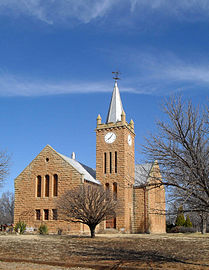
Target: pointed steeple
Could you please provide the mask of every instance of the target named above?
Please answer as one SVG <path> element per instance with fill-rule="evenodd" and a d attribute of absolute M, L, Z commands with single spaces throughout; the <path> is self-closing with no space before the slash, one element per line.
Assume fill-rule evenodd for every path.
<path fill-rule="evenodd" d="M 121 121 L 121 115 L 123 111 L 123 108 L 121 100 L 120 95 L 119 89 L 117 84 L 117 80 L 115 80 L 115 83 L 111 100 L 107 117 L 106 122 L 106 123 L 110 123 L 111 122 L 116 123 L 117 121 Z"/>

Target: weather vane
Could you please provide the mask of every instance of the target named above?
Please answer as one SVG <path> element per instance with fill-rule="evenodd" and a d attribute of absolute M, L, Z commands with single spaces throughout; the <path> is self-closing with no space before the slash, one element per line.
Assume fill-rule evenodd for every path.
<path fill-rule="evenodd" d="M 113 79 L 116 81 L 120 79 L 119 76 L 120 74 L 121 76 L 121 72 L 117 71 L 112 72 L 113 76 L 114 74 Z"/>

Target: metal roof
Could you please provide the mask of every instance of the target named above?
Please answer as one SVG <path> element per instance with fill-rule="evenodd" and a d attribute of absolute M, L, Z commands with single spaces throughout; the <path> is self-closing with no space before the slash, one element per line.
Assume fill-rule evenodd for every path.
<path fill-rule="evenodd" d="M 122 103 L 121 101 L 119 89 L 117 83 L 117 81 L 115 81 L 115 83 L 111 100 L 107 117 L 106 122 L 106 123 L 110 123 L 111 122 L 116 123 L 117 121 L 121 121 L 121 116 L 123 109 Z"/>
<path fill-rule="evenodd" d="M 80 173 L 84 175 L 84 179 L 91 182 L 98 184 L 101 184 L 100 181 L 96 180 L 95 178 L 95 174 L 96 174 L 94 170 L 91 168 L 78 162 L 77 160 L 70 158 L 59 153 L 58 153 L 62 158 L 72 166 Z"/>
<path fill-rule="evenodd" d="M 135 167 L 135 182 L 134 186 L 136 187 L 140 187 L 141 186 L 146 185 L 149 177 L 150 172 L 153 166 L 153 163 L 146 163 L 144 164 L 136 164 Z"/>

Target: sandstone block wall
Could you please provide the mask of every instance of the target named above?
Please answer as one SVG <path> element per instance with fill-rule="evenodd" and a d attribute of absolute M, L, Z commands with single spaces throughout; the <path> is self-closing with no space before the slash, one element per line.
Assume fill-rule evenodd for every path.
<path fill-rule="evenodd" d="M 66 190 L 74 188 L 82 184 L 82 175 L 77 171 L 58 155 L 50 146 L 46 146 L 41 152 L 26 168 L 15 180 L 15 198 L 14 221 L 15 224 L 20 220 L 25 221 L 28 227 L 38 228 L 42 224 L 46 224 L 51 232 L 57 232 L 59 228 L 66 232 L 83 231 L 84 227 L 80 224 L 75 224 L 57 220 L 53 220 L 52 209 L 56 209 L 56 203 L 58 199 Z M 58 196 L 53 196 L 53 175 L 58 174 Z M 41 193 L 41 197 L 37 197 L 37 176 L 40 175 L 42 179 Z M 45 175 L 49 175 L 49 197 L 45 197 Z M 44 209 L 49 209 L 49 220 L 44 220 Z M 40 221 L 36 219 L 36 209 L 40 209 L 41 216 L 40 217 Z"/>
<path fill-rule="evenodd" d="M 155 163 L 153 166 L 150 176 L 147 182 L 148 185 L 144 187 L 135 187 L 133 193 L 134 191 L 134 233 L 144 233 L 146 232 L 151 233 L 166 233 L 166 227 L 165 204 L 165 191 L 163 185 L 158 185 L 160 184 L 161 176 L 159 166 Z"/>

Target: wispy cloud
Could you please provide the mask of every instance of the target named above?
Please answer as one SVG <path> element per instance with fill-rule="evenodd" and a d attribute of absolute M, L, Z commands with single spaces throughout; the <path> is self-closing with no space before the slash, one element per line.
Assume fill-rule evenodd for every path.
<path fill-rule="evenodd" d="M 131 4 L 131 10 L 132 12 L 142 10 L 150 10 L 151 12 L 155 12 L 160 13 L 165 15 L 163 16 L 168 16 L 173 15 L 179 18 L 184 19 L 193 18 L 193 20 L 198 18 L 200 19 L 203 15 L 208 17 L 209 5 L 209 1 L 207 0 L 180 0 L 182 1 L 176 0 L 172 1 L 164 0 L 154 0 L 150 1 L 144 0 L 130 0 Z"/>
<path fill-rule="evenodd" d="M 183 61 L 176 56 L 170 53 L 158 55 L 157 53 L 153 54 L 136 54 L 132 57 L 130 56 L 126 61 L 123 69 L 128 68 L 129 74 L 122 75 L 123 80 L 119 83 L 121 92 L 127 92 L 139 94 L 166 95 L 173 92 L 194 90 L 195 91 L 204 91 L 209 89 L 209 64 L 202 61 L 202 62 L 191 63 L 188 61 Z M 6 73 L 0 72 L 0 96 L 38 96 L 49 95 L 70 94 L 83 93 L 81 94 L 94 93 L 111 92 L 113 88 L 113 81 L 89 81 L 84 78 L 80 81 L 66 81 L 46 80 L 24 78 Z"/>
<path fill-rule="evenodd" d="M 75 19 L 84 23 L 87 23 L 93 19 L 99 17 L 104 16 L 107 11 L 114 6 L 114 5 L 118 0 L 113 1 L 111 0 L 103 0 L 99 1 L 95 0 L 43 0 L 0 0 L 0 12 L 12 16 L 16 17 L 22 15 L 31 16 L 46 23 L 51 24 L 58 22 L 65 21 L 69 19 Z"/>
<path fill-rule="evenodd" d="M 131 81 L 135 82 L 135 90 L 140 92 L 144 92 L 152 94 L 167 94 L 181 90 L 182 91 L 187 91 L 192 89 L 196 89 L 199 91 L 209 89 L 209 63 L 199 59 L 199 62 L 191 62 L 188 60 L 182 60 L 175 55 L 171 53 L 162 53 L 160 54 L 155 52 L 151 54 L 147 53 L 130 56 L 129 62 L 132 63 L 133 67 L 135 70 L 133 77 Z"/>
<path fill-rule="evenodd" d="M 94 93 L 111 92 L 113 88 L 112 82 L 107 83 L 105 82 L 90 82 L 86 81 L 80 82 L 64 81 L 60 82 L 52 81 L 51 82 L 42 80 L 23 78 L 13 75 L 6 73 L 0 73 L 0 96 L 39 96 L 54 95 L 65 94 Z M 123 91 L 128 92 L 134 92 L 135 90 L 130 87 L 123 87 Z"/>
<path fill-rule="evenodd" d="M 153 14 L 167 17 L 171 15 L 178 19 L 187 20 L 191 20 L 209 18 L 209 0 L 176 0 L 172 1 L 166 0 L 123 0 L 123 2 L 116 0 L 43 0 L 0 0 L 0 13 L 6 15 L 16 17 L 21 15 L 25 15 L 29 17 L 33 17 L 48 24 L 52 24 L 69 21 L 76 20 L 83 23 L 87 23 L 96 18 L 101 18 L 110 14 L 114 17 L 119 16 L 123 17 L 133 13 L 137 14 L 137 18 L 141 18 L 146 19 L 146 16 L 142 16 L 144 13 L 153 15 Z M 146 21 L 149 21 L 148 16 Z"/>

